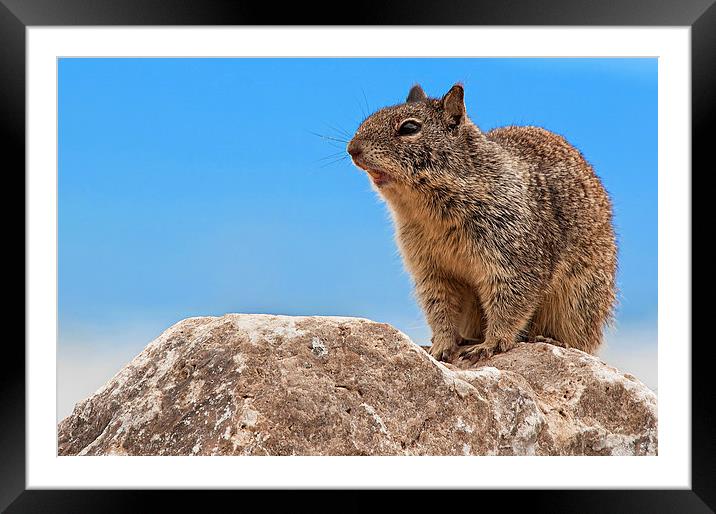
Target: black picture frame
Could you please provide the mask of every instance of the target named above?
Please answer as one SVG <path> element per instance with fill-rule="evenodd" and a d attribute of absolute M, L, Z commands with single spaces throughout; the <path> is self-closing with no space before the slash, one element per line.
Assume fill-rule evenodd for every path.
<path fill-rule="evenodd" d="M 15 195 L 25 185 L 9 186 L 7 180 L 25 176 L 25 29 L 32 26 L 95 25 L 454 25 L 691 26 L 692 60 L 692 168 L 704 175 L 712 170 L 710 126 L 714 121 L 716 77 L 716 0 L 622 0 L 616 3 L 585 0 L 509 0 L 434 2 L 419 0 L 373 3 L 281 3 L 205 0 L 0 0 L 0 108 L 6 200 Z M 465 498 L 483 508 L 487 499 L 497 499 L 506 505 L 523 502 L 538 512 L 713 512 L 716 507 L 716 443 L 713 427 L 715 416 L 707 338 L 692 346 L 692 486 L 691 490 L 471 491 L 466 495 L 414 491 L 408 499 L 401 499 L 403 508 L 425 508 L 431 499 L 449 509 L 455 498 Z M 275 498 L 275 492 L 206 492 L 193 495 L 178 491 L 114 491 L 25 490 L 25 350 L 14 338 L 7 337 L 3 351 L 3 367 L 0 377 L 0 510 L 11 512 L 118 512 L 147 511 L 152 500 L 159 500 L 167 510 L 172 504 L 190 507 L 195 502 L 205 508 L 206 495 L 242 494 L 245 500 Z M 303 491 L 291 503 L 316 509 L 337 507 L 315 491 Z M 361 492 L 353 491 L 341 510 L 366 510 L 372 507 Z M 6 217 L 6 233 L 15 217 L 8 211 Z M 23 266 L 27 256 L 23 247 Z M 699 205 L 692 196 L 692 206 Z M 671 341 L 667 344 L 688 343 Z"/>

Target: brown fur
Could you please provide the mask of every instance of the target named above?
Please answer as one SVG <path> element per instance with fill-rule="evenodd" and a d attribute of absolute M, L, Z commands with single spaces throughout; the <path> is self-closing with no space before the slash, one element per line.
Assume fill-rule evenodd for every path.
<path fill-rule="evenodd" d="M 615 297 L 616 247 L 609 196 L 583 156 L 562 137 L 539 127 L 503 127 L 484 133 L 466 116 L 462 86 L 456 85 L 441 99 L 428 99 L 417 85 L 410 92 L 407 103 L 379 110 L 362 123 L 347 148 L 356 164 L 370 173 L 377 190 L 388 203 L 395 224 L 397 241 L 407 267 L 415 282 L 415 290 L 433 332 L 431 355 L 449 361 L 463 344 L 460 355 L 475 360 L 512 348 L 519 338 L 549 340 L 592 353 L 601 345 L 603 325 L 610 320 Z"/>

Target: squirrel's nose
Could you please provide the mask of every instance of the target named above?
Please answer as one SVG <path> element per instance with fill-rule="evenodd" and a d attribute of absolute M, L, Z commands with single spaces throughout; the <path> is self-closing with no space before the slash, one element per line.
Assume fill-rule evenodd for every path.
<path fill-rule="evenodd" d="M 358 157 L 362 152 L 362 149 L 361 145 L 354 140 L 350 141 L 347 147 L 347 152 L 354 158 Z"/>

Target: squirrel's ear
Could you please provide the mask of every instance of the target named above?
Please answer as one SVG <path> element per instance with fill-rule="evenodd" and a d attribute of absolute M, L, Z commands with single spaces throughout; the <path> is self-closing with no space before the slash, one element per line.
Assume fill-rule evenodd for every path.
<path fill-rule="evenodd" d="M 426 101 L 427 97 L 420 85 L 416 84 L 410 90 L 407 98 L 405 103 L 410 103 Z"/>
<path fill-rule="evenodd" d="M 442 99 L 442 107 L 447 117 L 456 124 L 459 124 L 464 119 L 466 111 L 464 101 L 464 87 L 460 84 L 455 84 L 445 95 Z"/>

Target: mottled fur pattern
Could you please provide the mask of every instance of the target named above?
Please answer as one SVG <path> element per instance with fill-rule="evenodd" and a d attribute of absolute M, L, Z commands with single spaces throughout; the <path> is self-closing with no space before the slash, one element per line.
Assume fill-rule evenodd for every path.
<path fill-rule="evenodd" d="M 455 85 L 442 99 L 428 99 L 418 85 L 411 90 L 406 103 L 378 110 L 361 124 L 347 148 L 355 164 L 369 173 L 377 190 L 387 202 L 395 224 L 397 241 L 404 261 L 415 282 L 415 291 L 433 332 L 431 354 L 438 359 L 451 360 L 459 354 L 474 361 L 512 348 L 518 339 L 547 340 L 593 353 L 601 344 L 603 325 L 610 320 L 615 296 L 616 247 L 609 196 L 583 156 L 562 137 L 539 127 L 503 127 L 484 133 L 466 116 L 463 86 Z"/>

